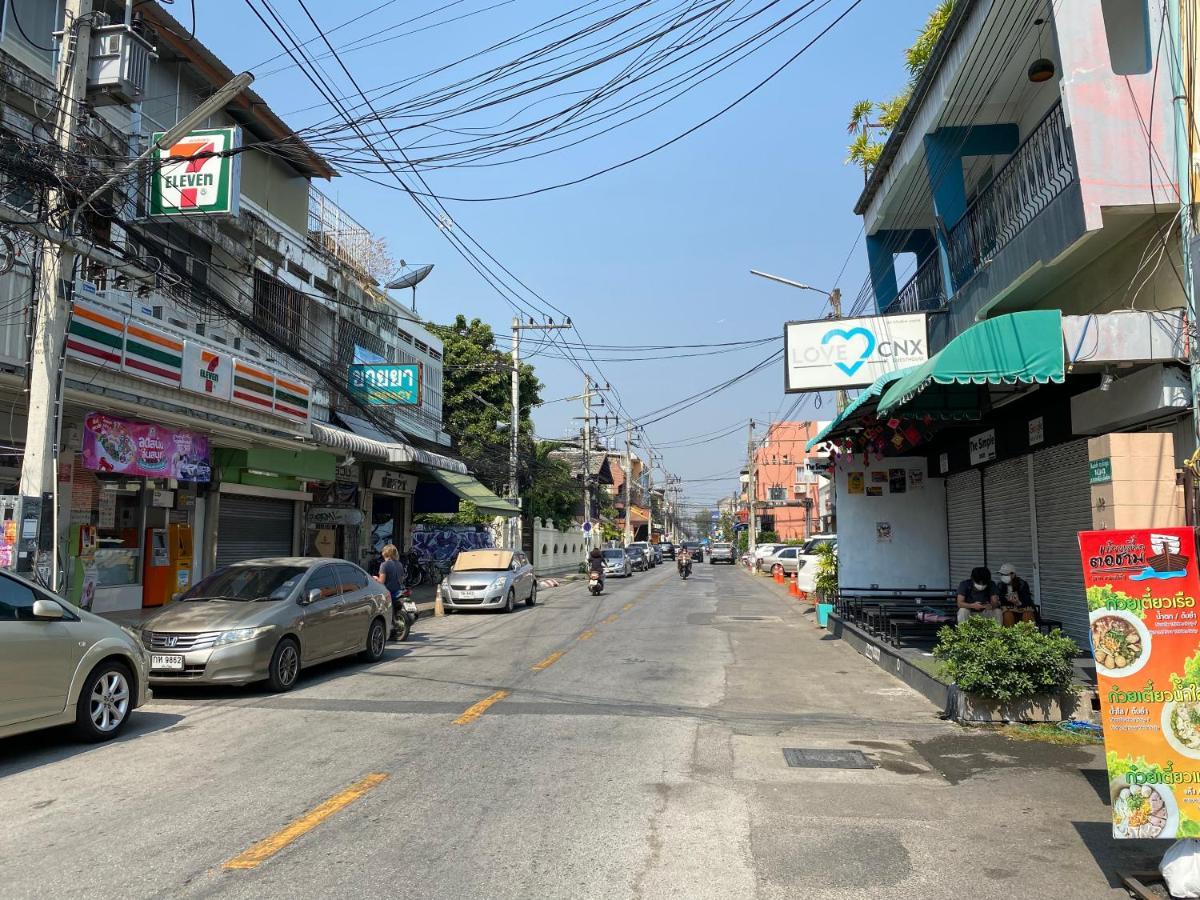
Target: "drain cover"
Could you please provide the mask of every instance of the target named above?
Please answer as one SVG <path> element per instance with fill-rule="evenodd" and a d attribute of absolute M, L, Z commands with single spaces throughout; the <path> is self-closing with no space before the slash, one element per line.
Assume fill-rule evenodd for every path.
<path fill-rule="evenodd" d="M 772 617 L 752 615 L 730 615 L 727 619 L 738 621 L 769 621 L 772 619 L 778 617 Z"/>
<path fill-rule="evenodd" d="M 872 769 L 876 767 L 860 750 L 850 750 L 783 748 L 783 754 L 789 767 L 810 768 L 864 769 Z"/>

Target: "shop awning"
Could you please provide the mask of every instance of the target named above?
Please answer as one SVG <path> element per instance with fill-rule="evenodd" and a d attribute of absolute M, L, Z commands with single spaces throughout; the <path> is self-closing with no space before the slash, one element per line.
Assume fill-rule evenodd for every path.
<path fill-rule="evenodd" d="M 462 500 L 471 501 L 480 512 L 495 516 L 512 517 L 520 514 L 520 509 L 511 502 L 499 497 L 474 478 L 467 474 L 451 472 L 444 469 L 428 467 L 429 474 L 444 487 Z"/>
<path fill-rule="evenodd" d="M 962 332 L 927 362 L 917 367 L 889 387 L 878 404 L 879 413 L 884 414 L 919 401 L 917 412 L 927 412 L 937 417 L 959 418 L 980 412 L 978 391 L 963 391 L 963 386 L 1063 383 L 1064 379 L 1064 348 L 1060 310 L 1034 310 L 1013 313 L 985 320 Z"/>
<path fill-rule="evenodd" d="M 466 475 L 467 469 L 464 463 L 448 456 L 421 449 L 384 433 L 365 420 L 338 413 L 338 418 L 347 428 L 341 428 L 314 421 L 312 425 L 314 438 L 323 445 L 342 450 L 357 456 L 394 463 L 412 463 L 424 465 L 434 470 L 441 470 Z"/>
<path fill-rule="evenodd" d="M 806 444 L 806 451 L 810 451 L 839 430 L 839 426 L 851 419 L 861 407 L 867 403 L 880 397 L 887 388 L 899 379 L 913 371 L 917 367 L 906 367 L 882 375 L 874 382 L 859 393 L 834 420 Z"/>

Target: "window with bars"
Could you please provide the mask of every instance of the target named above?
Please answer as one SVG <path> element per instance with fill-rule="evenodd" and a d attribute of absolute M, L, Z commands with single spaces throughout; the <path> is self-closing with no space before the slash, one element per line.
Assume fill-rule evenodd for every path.
<path fill-rule="evenodd" d="M 269 275 L 256 270 L 254 274 L 253 316 L 255 321 L 266 329 L 287 346 L 295 346 L 301 333 L 303 318 L 302 298 L 300 294 Z"/>
<path fill-rule="evenodd" d="M 768 491 L 768 499 L 771 501 L 785 501 L 787 498 L 787 489 L 784 487 L 771 486 Z"/>

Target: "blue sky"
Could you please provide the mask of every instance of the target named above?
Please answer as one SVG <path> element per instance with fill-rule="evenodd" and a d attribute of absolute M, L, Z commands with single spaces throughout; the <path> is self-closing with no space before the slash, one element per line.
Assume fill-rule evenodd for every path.
<path fill-rule="evenodd" d="M 824 297 L 754 278 L 747 270 L 762 269 L 829 288 L 850 256 L 838 285 L 851 303 L 867 275 L 858 219 L 851 210 L 862 185 L 861 171 L 844 165 L 848 109 L 858 98 L 889 98 L 905 81 L 902 54 L 933 4 L 930 0 L 866 0 L 780 76 L 726 115 L 654 156 L 577 186 L 528 198 L 494 203 L 448 204 L 452 217 L 526 284 L 572 316 L 580 337 L 594 344 L 692 344 L 744 340 L 780 334 L 785 320 L 817 317 Z M 443 170 L 426 175 L 435 192 L 448 196 L 502 195 L 572 178 L 638 154 L 694 125 L 747 90 L 800 48 L 848 4 L 840 0 L 763 51 L 658 112 L 592 143 L 518 166 Z M 388 240 L 395 257 L 437 266 L 418 293 L 419 313 L 436 322 L 460 313 L 484 319 L 506 335 L 513 311 L 457 254 L 407 197 L 347 175 L 322 187 L 363 224 Z M 494 10 L 343 56 L 354 77 L 366 89 L 420 72 L 535 24 L 573 4 L 513 0 Z M 766 356 L 772 344 L 716 356 L 601 364 L 628 412 L 637 418 L 749 368 Z M 655 446 L 716 431 L 755 416 L 761 427 L 795 400 L 783 394 L 781 361 L 721 393 L 646 429 Z M 265 72 L 288 61 L 259 64 L 280 52 L 277 44 L 243 3 L 199 4 L 197 35 L 232 68 Z M 704 502 L 730 492 L 745 454 L 745 427 L 721 440 L 663 451 L 666 469 L 684 478 L 687 498 Z M 258 79 L 254 87 L 291 126 L 300 128 L 329 110 L 300 111 L 318 101 L 317 93 L 295 68 Z M 445 0 L 394 3 L 332 35 L 335 46 L 445 5 Z M 543 354 L 533 356 L 547 402 L 581 392 L 582 376 L 571 363 Z M 539 436 L 557 438 L 578 427 L 579 403 L 549 402 L 534 414 Z M 309 8 L 326 30 L 379 4 L 380 0 L 309 1 Z M 275 9 L 305 38 L 316 36 L 294 0 L 274 0 Z M 811 400 L 798 418 L 829 418 L 831 404 L 815 409 Z M 331 60 L 328 73 L 345 94 L 353 88 Z M 492 2 L 462 0 L 461 11 L 480 10 Z M 422 89 L 439 86 L 451 77 L 446 73 L 421 84 Z M 174 14 L 187 25 L 187 4 L 175 3 Z M 728 480 L 685 482 L 728 475 Z"/>

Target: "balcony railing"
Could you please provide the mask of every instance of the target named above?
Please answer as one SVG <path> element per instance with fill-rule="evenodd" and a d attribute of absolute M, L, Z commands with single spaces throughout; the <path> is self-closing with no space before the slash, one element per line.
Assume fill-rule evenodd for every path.
<path fill-rule="evenodd" d="M 314 187 L 310 187 L 309 200 L 309 239 L 318 248 L 325 251 L 344 263 L 355 267 L 364 273 L 369 273 L 378 252 L 378 244 L 367 229 L 352 218 L 335 203 Z"/>
<path fill-rule="evenodd" d="M 992 182 L 975 200 L 949 234 L 950 267 L 955 286 L 960 287 L 985 265 L 1075 179 L 1075 160 L 1060 102 L 1052 108 L 995 176 Z"/>
<path fill-rule="evenodd" d="M 945 304 L 945 294 L 939 254 L 934 252 L 924 261 L 910 279 L 899 291 L 895 300 L 888 307 L 888 312 L 907 312 L 911 313 L 940 310 Z"/>

